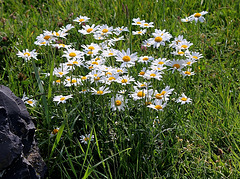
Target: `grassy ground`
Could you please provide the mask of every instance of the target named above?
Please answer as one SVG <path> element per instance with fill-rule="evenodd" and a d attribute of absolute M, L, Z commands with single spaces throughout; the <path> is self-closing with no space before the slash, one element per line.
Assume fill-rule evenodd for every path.
<path fill-rule="evenodd" d="M 195 1 L 186 0 L 156 1 L 125 0 L 117 1 L 67 0 L 63 1 L 28 1 L 0 0 L 0 83 L 9 87 L 17 96 L 22 97 L 24 92 L 39 102 L 35 107 L 27 106 L 37 128 L 36 133 L 41 153 L 49 168 L 48 174 L 49 178 L 121 178 L 240 178 L 240 125 L 239 121 L 240 99 L 240 71 L 239 44 L 240 36 L 239 3 L 233 0 Z M 150 37 L 154 29 L 164 29 L 174 36 L 182 35 L 194 44 L 192 50 L 200 52 L 204 57 L 192 66 L 196 74 L 188 78 L 182 78 L 178 73 L 166 72 L 164 76 L 164 81 L 152 81 L 153 87 L 159 90 L 168 85 L 176 92 L 171 96 L 171 100 L 164 111 L 157 112 L 134 101 L 129 102 L 128 109 L 122 112 L 113 112 L 109 106 L 110 94 L 103 96 L 96 96 L 89 94 L 78 94 L 83 87 L 64 88 L 51 84 L 55 77 L 46 78 L 42 73 L 52 73 L 53 68 L 66 59 L 61 57 L 63 51 L 52 48 L 34 45 L 34 41 L 44 30 L 57 31 L 62 26 L 72 23 L 75 27 L 64 42 L 68 44 L 73 43 L 74 48 L 80 50 L 81 45 L 97 41 L 89 36 L 84 36 L 77 32 L 82 27 L 73 21 L 78 15 L 84 15 L 91 18 L 88 24 L 105 24 L 115 27 L 127 26 L 130 31 L 138 29 L 131 25 L 133 18 L 139 17 L 149 22 L 154 22 L 154 27 L 144 36 L 125 35 L 125 41 L 118 43 L 114 48 L 120 50 L 130 48 L 132 52 L 138 52 L 138 56 L 146 54 L 158 57 L 173 58 L 167 45 L 158 49 L 149 48 L 145 51 L 141 50 L 141 42 Z M 36 62 L 25 62 L 15 54 L 25 49 L 36 49 L 39 54 Z M 209 12 L 205 15 L 206 23 L 182 23 L 180 19 L 204 10 Z M 71 93 L 74 97 L 69 103 L 56 105 L 52 97 L 62 94 L 67 95 Z M 193 100 L 192 104 L 184 105 L 176 104 L 172 99 L 177 97 L 183 92 Z M 90 142 L 86 145 L 80 142 L 80 135 L 90 133 L 94 136 L 94 142 Z M 139 65 L 128 72 L 136 78 L 143 65 Z M 86 75 L 88 71 L 82 68 L 77 71 L 75 75 Z M 120 89 L 120 85 L 111 85 L 113 95 Z M 50 136 L 53 129 L 59 127 L 59 132 L 55 136 Z M 153 126 L 153 121 L 157 116 L 159 120 L 158 125 Z"/>

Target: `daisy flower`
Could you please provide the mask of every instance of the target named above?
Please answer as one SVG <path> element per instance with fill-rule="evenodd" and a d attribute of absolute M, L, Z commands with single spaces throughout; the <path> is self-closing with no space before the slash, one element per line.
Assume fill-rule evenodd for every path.
<path fill-rule="evenodd" d="M 183 104 L 187 103 L 191 103 L 192 101 L 193 100 L 189 98 L 183 93 L 182 92 L 181 97 L 178 98 L 176 102 L 179 103 Z"/>
<path fill-rule="evenodd" d="M 154 109 L 158 111 L 163 111 L 163 107 L 164 109 L 167 103 L 162 104 L 162 100 L 155 100 L 153 104 L 148 105 L 147 107 Z"/>
<path fill-rule="evenodd" d="M 59 29 L 66 33 L 67 32 L 73 28 L 76 28 L 71 24 L 69 24 L 64 27 L 62 27 Z"/>
<path fill-rule="evenodd" d="M 117 53 L 116 60 L 117 61 L 123 62 L 121 66 L 121 67 L 125 67 L 125 66 L 129 67 L 135 65 L 135 61 L 137 60 L 137 52 L 136 52 L 132 54 L 130 53 L 130 49 L 128 48 L 126 52 L 123 49 L 122 52 Z"/>
<path fill-rule="evenodd" d="M 127 100 L 128 99 L 124 100 L 124 96 L 117 94 L 116 93 L 116 97 L 112 97 L 111 100 L 111 106 L 110 106 L 113 111 L 120 110 L 118 111 L 124 110 L 125 104 L 126 102 L 127 104 Z"/>
<path fill-rule="evenodd" d="M 186 59 L 183 65 L 186 66 L 191 66 L 194 62 L 195 64 L 196 60 L 191 58 L 187 58 L 189 59 Z"/>
<path fill-rule="evenodd" d="M 113 28 L 114 27 L 109 27 L 107 26 L 109 25 L 105 24 L 101 26 L 100 25 L 97 31 L 95 32 L 104 36 L 109 36 L 107 35 L 112 34 Z"/>
<path fill-rule="evenodd" d="M 197 60 L 203 57 L 202 54 L 201 54 L 198 52 L 191 52 L 186 55 L 186 56 L 195 60 Z"/>
<path fill-rule="evenodd" d="M 191 69 L 188 69 L 185 71 L 180 72 L 182 73 L 183 77 L 187 76 L 191 76 L 195 74 L 194 72 L 191 72 Z"/>
<path fill-rule="evenodd" d="M 98 89 L 100 90 L 97 90 L 93 88 L 90 88 L 93 90 L 91 91 L 93 95 L 103 95 L 109 93 L 111 93 L 111 90 L 110 92 L 108 87 L 106 87 L 103 86 Z"/>
<path fill-rule="evenodd" d="M 184 60 L 177 60 L 173 59 L 173 60 L 168 62 L 166 65 L 172 68 L 169 68 L 173 70 L 172 72 L 174 72 L 176 70 L 181 71 L 181 70 L 184 66 Z"/>
<path fill-rule="evenodd" d="M 143 77 L 144 77 L 144 76 L 146 72 L 146 67 L 142 67 L 144 68 L 139 72 L 138 76 Z"/>
<path fill-rule="evenodd" d="M 31 97 L 29 98 L 28 96 L 27 98 L 24 92 L 22 99 L 22 101 L 26 104 L 30 105 L 32 107 L 36 106 L 37 100 L 31 99 Z"/>
<path fill-rule="evenodd" d="M 85 54 L 88 56 L 91 55 L 96 55 L 99 53 L 97 52 L 101 50 L 101 48 L 98 44 L 92 43 L 89 45 L 82 45 L 82 47 L 84 50 L 83 49 L 84 53 Z"/>
<path fill-rule="evenodd" d="M 138 63 L 139 62 L 148 64 L 146 63 L 148 63 L 154 60 L 154 58 L 150 56 L 143 56 L 139 57 Z"/>
<path fill-rule="evenodd" d="M 60 96 L 55 96 L 53 99 L 53 101 L 59 102 L 56 104 L 62 103 L 66 103 L 66 100 L 72 98 L 72 95 L 62 96 L 64 95 L 58 95 Z"/>
<path fill-rule="evenodd" d="M 143 77 L 148 80 L 152 79 L 153 78 L 158 79 L 156 80 L 161 80 L 162 76 L 161 75 L 162 73 L 155 70 L 147 70 Z"/>
<path fill-rule="evenodd" d="M 83 22 L 87 22 L 90 18 L 89 18 L 85 16 L 81 16 L 80 14 L 80 16 L 73 20 L 74 21 L 79 23 L 79 25 L 83 23 Z"/>
<path fill-rule="evenodd" d="M 132 31 L 132 35 L 141 35 L 145 34 L 147 30 L 145 29 L 142 30 L 142 29 L 138 31 Z"/>
<path fill-rule="evenodd" d="M 18 51 L 17 55 L 16 53 L 17 56 L 22 58 L 26 61 L 28 61 L 32 58 L 33 58 L 37 60 L 37 52 L 35 52 L 36 50 L 35 49 L 30 52 L 27 48 L 26 50 L 23 50 L 23 52 Z"/>
<path fill-rule="evenodd" d="M 176 48 L 180 42 L 184 41 L 186 39 L 183 39 L 183 35 L 179 35 L 177 38 L 176 36 L 170 45 L 169 43 L 169 47 Z"/>
<path fill-rule="evenodd" d="M 154 27 L 153 23 L 154 24 L 153 22 L 148 23 L 146 22 L 142 22 L 144 23 L 140 24 L 140 27 L 145 28 L 149 28 Z"/>
<path fill-rule="evenodd" d="M 146 88 L 146 89 L 150 87 L 153 87 L 149 84 L 151 83 L 143 82 L 136 81 L 135 84 L 137 88 Z"/>
<path fill-rule="evenodd" d="M 74 78 L 69 79 L 71 80 L 66 79 L 68 80 L 65 80 L 65 84 L 64 85 L 65 87 L 76 86 L 82 84 L 80 79 Z"/>
<path fill-rule="evenodd" d="M 116 56 L 116 55 L 119 51 L 112 48 L 107 48 L 107 49 L 102 51 L 102 55 L 103 57 L 107 57 Z"/>
<path fill-rule="evenodd" d="M 83 67 L 83 61 L 79 59 L 72 59 L 74 60 L 69 60 L 65 63 L 63 64 L 68 67 L 77 66 L 81 66 L 82 65 Z"/>
<path fill-rule="evenodd" d="M 203 22 L 205 21 L 205 18 L 202 16 L 208 13 L 207 11 L 203 11 L 199 13 L 195 13 L 189 17 L 191 20 L 195 20 L 196 24 L 198 21 Z"/>
<path fill-rule="evenodd" d="M 53 75 L 56 75 L 58 77 L 62 77 L 67 74 L 69 73 L 69 71 L 66 66 L 65 67 L 61 68 L 63 67 L 58 68 L 54 68 L 53 73 Z"/>
<path fill-rule="evenodd" d="M 140 90 L 136 87 L 134 87 L 135 91 L 132 95 L 131 93 L 130 95 L 133 99 L 135 101 L 140 99 L 144 99 L 146 96 L 148 91 L 143 89 L 141 90 Z"/>
<path fill-rule="evenodd" d="M 56 127 L 58 128 L 53 129 L 50 135 L 51 136 L 53 136 L 57 134 L 58 133 L 60 128 Z"/>
<path fill-rule="evenodd" d="M 117 35 L 118 35 L 124 31 L 127 32 L 129 31 L 127 27 L 121 26 L 123 27 L 118 27 L 113 30 L 113 33 Z"/>
<path fill-rule="evenodd" d="M 71 45 L 61 44 L 50 44 L 54 47 L 57 47 L 58 49 L 61 48 L 67 48 L 65 49 L 71 48 Z"/>
<path fill-rule="evenodd" d="M 133 18 L 133 20 L 131 21 L 133 21 L 132 25 L 138 25 L 139 26 L 145 22 L 145 20 L 140 20 L 140 18 Z"/>
<path fill-rule="evenodd" d="M 190 22 L 194 19 L 191 17 L 186 17 L 185 19 L 181 19 L 181 22 Z"/>
<path fill-rule="evenodd" d="M 81 135 L 80 138 L 80 142 L 85 144 L 89 144 L 87 143 L 90 142 L 94 140 L 94 135 L 88 134 L 89 135 L 84 134 L 86 135 Z"/>
<path fill-rule="evenodd" d="M 129 83 L 136 80 L 131 76 L 130 77 L 126 75 L 123 76 L 118 78 L 116 82 L 121 84 L 124 85 L 131 84 Z"/>
<path fill-rule="evenodd" d="M 65 53 L 61 56 L 64 57 L 68 58 L 67 59 L 67 60 L 71 60 L 69 59 L 74 60 L 81 58 L 83 58 L 83 52 L 70 48 L 65 50 L 68 50 L 63 52 Z"/>
<path fill-rule="evenodd" d="M 175 89 L 170 89 L 170 86 L 166 86 L 165 89 L 163 89 L 160 93 L 156 90 L 155 89 L 154 96 L 155 98 L 159 100 L 161 100 L 168 101 L 169 99 L 169 95 L 173 93 L 171 92 Z"/>
<path fill-rule="evenodd" d="M 182 40 L 184 41 L 179 42 L 177 46 L 176 47 L 177 50 L 186 50 L 190 48 L 190 46 L 191 46 L 194 44 L 186 40 Z"/>
<path fill-rule="evenodd" d="M 82 27 L 83 29 L 77 31 L 80 33 L 84 35 L 91 34 L 91 33 L 95 33 L 99 26 L 97 25 L 96 27 L 95 24 L 94 24 L 90 26 L 89 25 L 83 26 Z"/>

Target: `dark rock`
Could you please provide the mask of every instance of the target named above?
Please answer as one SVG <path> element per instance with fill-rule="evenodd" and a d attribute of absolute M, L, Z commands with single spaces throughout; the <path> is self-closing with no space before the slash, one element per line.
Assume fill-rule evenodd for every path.
<path fill-rule="evenodd" d="M 27 110 L 23 101 L 12 93 L 10 89 L 4 86 L 0 85 L 0 150 L 0 177 L 8 179 L 11 178 L 17 179 L 24 178 L 43 178 L 46 171 L 46 165 L 40 155 L 39 150 L 35 141 L 34 136 L 35 131 L 35 127 Z"/>

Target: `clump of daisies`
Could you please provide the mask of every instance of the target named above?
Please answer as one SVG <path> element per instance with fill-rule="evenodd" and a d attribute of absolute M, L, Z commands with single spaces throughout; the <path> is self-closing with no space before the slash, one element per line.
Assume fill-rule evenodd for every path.
<path fill-rule="evenodd" d="M 89 24 L 90 18 L 83 16 L 79 16 L 74 20 L 76 27 L 70 24 L 56 31 L 50 31 L 46 30 L 36 38 L 35 45 L 61 49 L 58 54 L 62 62 L 53 69 L 53 85 L 57 87 L 52 89 L 63 89 L 64 94 L 57 90 L 52 100 L 58 104 L 65 105 L 71 105 L 71 100 L 80 95 L 83 97 L 87 95 L 99 100 L 96 102 L 108 101 L 108 108 L 115 113 L 119 113 L 126 110 L 131 110 L 129 103 L 139 106 L 145 106 L 154 112 L 152 114 L 158 114 L 168 109 L 169 104 L 174 89 L 165 83 L 164 75 L 170 71 L 173 73 L 177 73 L 184 78 L 189 78 L 195 74 L 192 69 L 193 64 L 202 58 L 202 54 L 192 49 L 196 46 L 181 35 L 174 37 L 165 29 L 154 29 L 151 34 L 149 29 L 154 28 L 154 23 L 145 21 L 138 18 L 134 18 L 132 24 L 134 31 L 129 32 L 129 28 L 124 26 L 118 27 L 113 27 L 106 24 L 101 25 Z M 128 48 L 124 49 L 118 49 L 117 45 L 119 41 L 124 41 L 127 33 L 131 33 L 136 38 L 141 34 L 141 38 L 145 38 L 141 43 L 142 46 L 157 51 L 160 49 L 171 48 L 169 55 L 174 57 L 172 59 L 168 59 L 161 56 L 150 54 L 146 51 L 140 55 L 132 49 Z M 75 48 L 70 44 L 59 43 L 66 39 L 72 28 L 79 28 L 78 33 L 84 36 L 90 36 L 96 40 L 85 44 L 81 44 L 80 48 Z M 27 49 L 17 53 L 17 56 L 22 58 L 26 61 L 33 60 L 37 60 L 37 54 L 35 49 L 31 51 Z M 177 97 L 176 103 L 184 104 L 188 104 L 193 101 L 183 93 Z M 208 12 L 204 11 L 200 13 L 196 13 L 189 17 L 189 21 L 195 20 L 204 21 L 203 16 Z M 94 136 L 89 134 L 80 136 L 80 141 L 85 144 L 93 140 Z M 36 105 L 35 101 L 31 101 L 24 98 L 30 106 Z M 160 81 L 162 85 L 155 85 Z M 49 73 L 45 77 L 49 77 Z"/>
<path fill-rule="evenodd" d="M 207 11 L 203 11 L 201 12 L 195 13 L 189 16 L 184 19 L 181 19 L 182 22 L 190 22 L 195 21 L 196 24 L 198 21 L 203 22 L 205 21 L 205 18 L 202 16 L 208 13 Z"/>

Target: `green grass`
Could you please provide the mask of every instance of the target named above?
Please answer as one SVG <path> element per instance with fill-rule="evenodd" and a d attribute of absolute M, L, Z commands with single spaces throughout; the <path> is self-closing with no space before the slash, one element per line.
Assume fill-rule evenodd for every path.
<path fill-rule="evenodd" d="M 29 1 L 0 0 L 0 83 L 9 87 L 17 96 L 22 97 L 24 92 L 38 101 L 37 107 L 27 107 L 37 128 L 36 135 L 42 155 L 48 166 L 48 178 L 194 178 L 239 178 L 240 174 L 240 114 L 240 69 L 239 44 L 240 36 L 239 3 L 233 0 L 195 1 L 185 0 L 157 1 L 93 1 L 89 0 Z M 72 23 L 75 27 L 65 41 L 66 44 L 73 43 L 74 48 L 79 50 L 82 44 L 98 43 L 92 36 L 84 36 L 76 31 L 82 28 L 72 20 L 80 15 L 84 15 L 91 18 L 87 24 L 106 24 L 115 28 L 119 26 L 127 26 L 130 31 L 138 29 L 131 25 L 133 18 L 139 17 L 149 22 L 154 22 L 154 28 L 148 30 L 148 34 L 143 36 L 132 36 L 125 32 L 125 41 L 116 44 L 115 48 L 119 50 L 130 48 L 132 52 L 138 52 L 138 56 L 146 54 L 170 59 L 174 58 L 169 52 L 168 44 L 158 50 L 149 47 L 147 51 L 141 51 L 141 43 L 150 37 L 154 29 L 165 29 L 175 37 L 181 35 L 195 45 L 191 48 L 205 56 L 192 66 L 196 75 L 184 79 L 178 74 L 167 70 L 162 81 L 152 81 L 153 88 L 160 90 L 167 85 L 171 86 L 177 94 L 172 94 L 170 99 L 177 98 L 183 92 L 192 99 L 193 103 L 186 105 L 175 104 L 171 99 L 163 112 L 156 112 L 134 101 L 129 102 L 128 107 L 124 112 L 113 112 L 108 105 L 112 95 L 96 96 L 89 94 L 80 94 L 79 90 L 90 87 L 86 84 L 79 87 L 66 88 L 53 85 L 52 81 L 58 79 L 54 76 L 46 77 L 41 73 L 52 73 L 53 69 L 65 60 L 61 56 L 63 51 L 48 47 L 34 45 L 37 36 L 45 30 L 56 31 L 62 26 Z M 206 22 L 199 24 L 182 23 L 179 19 L 204 10 L 210 12 L 205 15 Z M 37 62 L 26 62 L 16 56 L 18 49 L 21 51 L 25 49 L 31 50 L 36 49 L 39 54 Z M 74 99 L 69 99 L 66 104 L 57 104 L 52 101 L 53 97 L 61 94 L 73 94 Z M 80 142 L 80 135 L 89 134 L 94 135 L 94 142 L 90 142 L 86 145 Z M 141 70 L 143 65 L 138 65 L 130 70 L 130 74 L 137 78 L 137 73 Z M 89 72 L 84 68 L 79 68 L 75 75 L 85 75 Z M 55 136 L 50 138 L 50 134 L 55 127 L 61 128 Z M 115 95 L 121 85 L 111 85 L 111 89 Z M 153 128 L 152 124 L 157 115 L 160 123 Z M 128 89 L 133 89 L 132 84 Z"/>

